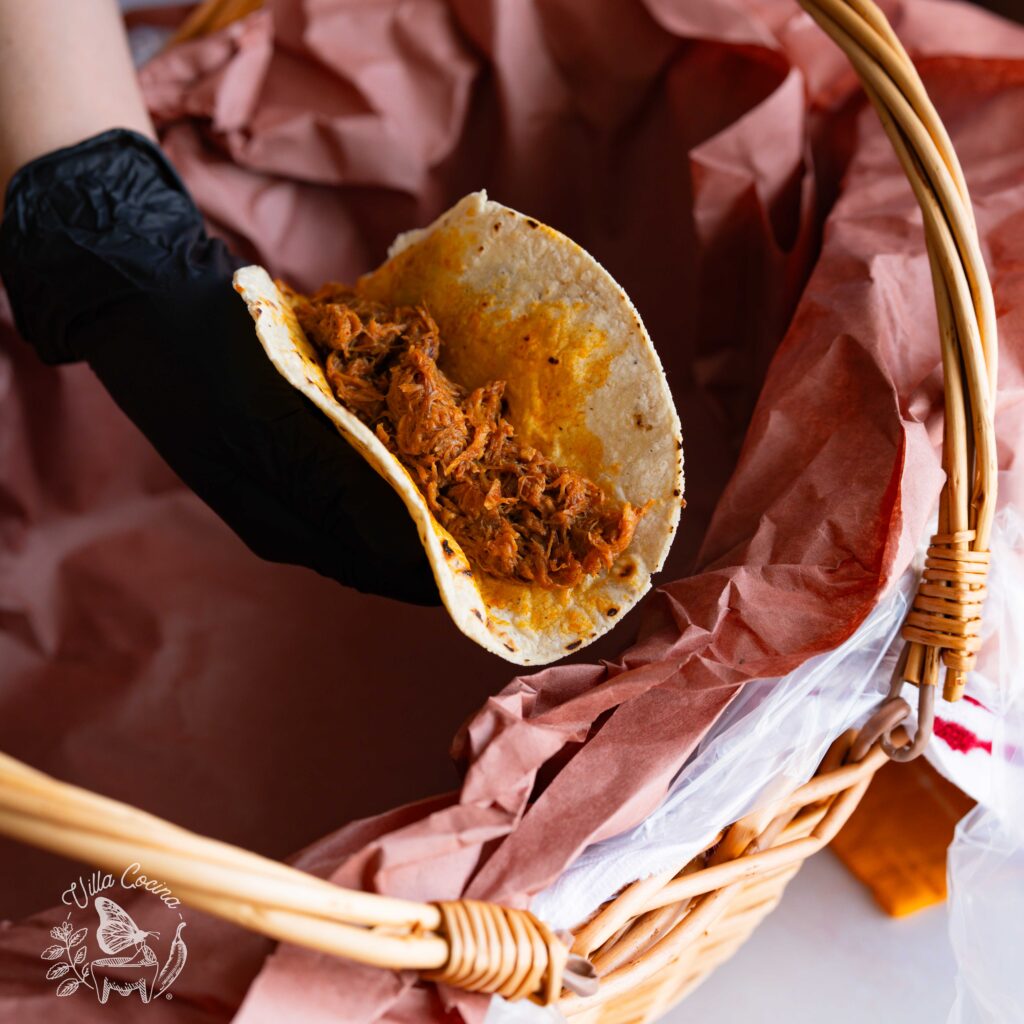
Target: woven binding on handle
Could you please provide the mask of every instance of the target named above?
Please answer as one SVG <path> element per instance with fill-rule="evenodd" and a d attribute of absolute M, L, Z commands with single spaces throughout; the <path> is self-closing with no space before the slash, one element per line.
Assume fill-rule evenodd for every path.
<path fill-rule="evenodd" d="M 967 530 L 955 534 L 935 535 L 928 549 L 923 578 L 902 632 L 903 639 L 941 650 L 943 665 L 960 673 L 966 673 L 974 667 L 975 657 L 981 645 L 981 608 L 986 595 L 985 585 L 989 563 L 989 552 L 968 550 L 967 546 L 976 536 L 975 531 Z M 913 669 L 909 668 L 904 673 L 908 676 Z"/>
<path fill-rule="evenodd" d="M 449 960 L 442 969 L 423 973 L 425 978 L 475 992 L 496 993 L 510 1000 L 529 998 L 546 1005 L 555 1001 L 561 992 L 569 953 L 567 948 L 544 923 L 528 911 L 507 908 L 475 899 L 437 903 L 442 918 L 441 933 L 449 942 Z M 573 957 L 575 970 L 569 980 L 573 989 L 582 993 L 593 991 L 595 987 L 582 982 L 593 974 L 582 968 L 583 958 Z"/>

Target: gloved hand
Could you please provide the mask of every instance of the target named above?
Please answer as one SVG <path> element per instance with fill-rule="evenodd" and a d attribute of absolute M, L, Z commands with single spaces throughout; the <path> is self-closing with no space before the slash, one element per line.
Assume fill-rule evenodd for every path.
<path fill-rule="evenodd" d="M 141 135 L 116 129 L 34 161 L 18 171 L 9 185 L 0 237 L 0 271 L 21 333 L 48 363 L 86 359 L 113 397 L 182 479 L 225 520 L 255 553 L 268 560 L 305 565 L 348 586 L 417 603 L 437 603 L 437 590 L 415 527 L 397 496 L 308 401 L 282 379 L 262 351 L 245 305 L 231 287 L 231 274 L 239 264 L 222 243 L 206 235 L 200 213 L 160 150 Z"/>

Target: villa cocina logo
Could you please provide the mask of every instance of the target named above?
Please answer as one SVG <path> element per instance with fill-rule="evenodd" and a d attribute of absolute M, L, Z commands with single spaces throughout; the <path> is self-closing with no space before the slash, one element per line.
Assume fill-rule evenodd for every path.
<path fill-rule="evenodd" d="M 94 872 L 87 880 L 80 877 L 64 891 L 61 902 L 84 911 L 92 905 L 96 915 L 94 940 L 99 952 L 106 955 L 90 959 L 90 927 L 78 927 L 71 910 L 63 922 L 50 930 L 50 937 L 57 941 L 42 952 L 41 959 L 54 962 L 46 972 L 46 978 L 57 982 L 56 995 L 69 998 L 81 989 L 91 989 L 100 1003 L 106 1004 L 112 992 L 127 998 L 138 992 L 144 1005 L 159 997 L 172 998 L 169 990 L 184 968 L 188 950 L 182 936 L 186 923 L 177 911 L 179 902 L 168 887 L 143 875 L 137 862 L 127 867 L 118 880 L 108 873 Z M 149 940 L 160 939 L 161 931 L 141 929 L 132 917 L 114 900 L 103 894 L 119 886 L 124 890 L 149 892 L 164 904 L 164 911 L 174 911 L 177 918 L 173 936 L 151 945 Z M 161 959 L 154 948 L 165 947 L 165 954 Z"/>

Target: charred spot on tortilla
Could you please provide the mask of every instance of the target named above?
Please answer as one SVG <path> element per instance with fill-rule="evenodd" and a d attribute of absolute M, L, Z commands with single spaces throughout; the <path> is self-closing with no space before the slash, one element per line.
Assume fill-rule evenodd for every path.
<path fill-rule="evenodd" d="M 565 645 L 565 649 L 568 651 L 572 651 L 579 647 L 582 643 L 582 639 L 578 639 Z"/>
<path fill-rule="evenodd" d="M 442 539 L 442 549 L 446 556 L 450 558 L 454 556 L 454 551 L 446 538 Z"/>
<path fill-rule="evenodd" d="M 618 614 L 619 609 L 615 607 L 607 608 L 607 614 L 612 617 Z"/>
<path fill-rule="evenodd" d="M 553 356 L 549 356 L 548 359 L 549 364 L 555 365 L 559 365 L 559 359 Z"/>

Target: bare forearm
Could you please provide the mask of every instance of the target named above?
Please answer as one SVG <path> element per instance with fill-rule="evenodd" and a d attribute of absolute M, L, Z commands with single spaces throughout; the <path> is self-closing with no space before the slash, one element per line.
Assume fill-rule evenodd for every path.
<path fill-rule="evenodd" d="M 0 204 L 9 179 L 17 168 L 36 157 L 113 127 L 130 128 L 154 138 L 153 128 L 139 92 L 119 10 L 116 0 L 0 0 Z"/>

